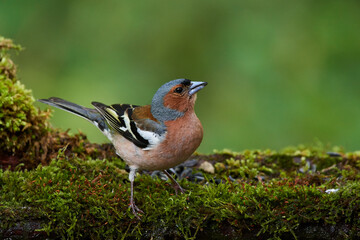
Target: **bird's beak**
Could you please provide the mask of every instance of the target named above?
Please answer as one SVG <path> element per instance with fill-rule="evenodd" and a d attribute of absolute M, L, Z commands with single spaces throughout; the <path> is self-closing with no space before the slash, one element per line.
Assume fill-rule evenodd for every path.
<path fill-rule="evenodd" d="M 189 95 L 191 96 L 196 93 L 207 85 L 207 82 L 203 82 L 191 81 L 191 87 L 190 85 Z"/>

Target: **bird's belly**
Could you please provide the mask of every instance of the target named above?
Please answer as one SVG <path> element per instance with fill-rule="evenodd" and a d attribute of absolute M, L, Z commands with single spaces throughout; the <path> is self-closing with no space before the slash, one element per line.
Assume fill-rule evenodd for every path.
<path fill-rule="evenodd" d="M 162 170 L 170 168 L 175 166 L 183 162 L 189 158 L 200 144 L 202 139 L 202 129 L 198 129 L 201 131 L 201 134 L 194 134 L 198 137 L 181 136 L 177 136 L 177 143 L 170 143 L 166 139 L 155 147 L 151 149 L 147 150 L 138 147 L 120 135 L 114 136 L 113 143 L 117 153 L 128 165 L 138 169 L 151 170 Z"/>

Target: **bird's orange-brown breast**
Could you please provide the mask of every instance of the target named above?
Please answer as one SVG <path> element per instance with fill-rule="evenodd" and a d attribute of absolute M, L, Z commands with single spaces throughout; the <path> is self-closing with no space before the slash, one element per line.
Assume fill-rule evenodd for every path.
<path fill-rule="evenodd" d="M 190 156 L 199 146 L 202 140 L 203 136 L 203 129 L 202 125 L 200 121 L 197 117 L 194 111 L 187 111 L 183 117 L 181 117 L 174 121 L 170 121 L 164 122 L 168 129 L 167 136 L 163 143 L 165 145 L 167 145 L 165 153 L 167 151 L 173 155 L 180 160 L 177 164 L 178 164 L 190 157 Z"/>

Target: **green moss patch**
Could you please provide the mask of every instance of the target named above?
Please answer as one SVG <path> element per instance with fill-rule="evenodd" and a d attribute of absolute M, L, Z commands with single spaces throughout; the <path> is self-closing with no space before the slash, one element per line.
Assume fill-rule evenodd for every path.
<path fill-rule="evenodd" d="M 19 161 L 17 159 L 33 158 L 34 148 L 35 147 L 34 142 L 39 141 L 46 133 L 48 129 L 48 125 L 47 120 L 50 113 L 49 111 L 39 111 L 33 104 L 35 100 L 32 95 L 30 90 L 26 89 L 16 78 L 16 66 L 10 58 L 9 51 L 11 50 L 20 51 L 22 47 L 14 44 L 11 40 L 0 37 L 0 123 L 0 156 L 1 162 L 7 163 L 10 165 Z M 29 164 L 34 166 L 34 163 Z"/>
<path fill-rule="evenodd" d="M 129 183 L 124 161 L 86 160 L 66 156 L 62 150 L 56 159 L 51 162 L 49 166 L 41 166 L 29 171 L 0 171 L 1 201 L 0 210 L 2 235 L 6 237 L 7 232 L 15 223 L 41 220 L 41 230 L 51 236 L 61 236 L 65 238 L 114 238 L 129 237 L 145 239 L 155 238 L 186 238 L 220 236 L 240 237 L 245 236 L 259 237 L 263 236 L 280 237 L 288 235 L 294 238 L 307 228 L 325 229 L 329 237 L 358 237 L 360 232 L 359 208 L 360 204 L 360 155 L 356 153 L 348 153 L 336 158 L 333 172 L 330 167 L 302 173 L 298 170 L 301 166 L 296 159 L 305 157 L 295 150 L 292 154 L 286 152 L 273 152 L 245 151 L 222 161 L 226 169 L 217 170 L 215 174 L 205 174 L 206 178 L 203 182 L 197 184 L 183 179 L 180 184 L 187 189 L 187 193 L 176 196 L 167 182 L 151 178 L 148 174 L 136 177 L 136 190 L 135 197 L 137 204 L 145 213 L 140 221 L 134 217 L 128 207 L 129 199 Z M 319 164 L 329 162 L 329 156 L 317 153 L 313 153 L 304 159 L 312 159 Z M 296 164 L 298 169 L 283 170 L 281 164 L 283 157 Z M 214 155 L 210 156 L 199 155 L 198 159 L 214 159 Z M 214 183 L 213 178 L 221 179 L 222 183 Z M 332 193 L 325 193 L 329 189 L 337 189 Z M 233 173 L 235 180 L 228 179 Z M 14 214 L 26 212 L 26 220 L 23 214 Z M 253 178 L 248 177 L 254 174 Z"/>

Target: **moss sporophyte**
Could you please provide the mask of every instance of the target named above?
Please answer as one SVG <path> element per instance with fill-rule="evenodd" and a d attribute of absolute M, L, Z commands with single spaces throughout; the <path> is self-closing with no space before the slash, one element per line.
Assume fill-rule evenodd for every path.
<path fill-rule="evenodd" d="M 358 239 L 360 235 L 360 152 L 346 152 L 341 148 L 321 145 L 290 147 L 281 151 L 265 150 L 248 150 L 237 152 L 226 150 L 207 155 L 196 154 L 183 164 L 174 168 L 172 172 L 183 187 L 187 190 L 185 194 L 178 194 L 168 189 L 170 182 L 159 172 L 144 171 L 136 180 L 136 203 L 145 213 L 141 220 L 134 218 L 128 206 L 130 184 L 127 177 L 126 164 L 116 156 L 111 144 L 91 144 L 83 133 L 72 135 L 59 129 L 52 128 L 49 123 L 50 110 L 43 111 L 35 108 L 33 95 L 16 78 L 16 67 L 10 59 L 9 51 L 19 51 L 20 47 L 15 45 L 9 40 L 0 37 L 0 137 L 0 238 L 51 238 L 126 239 L 196 239 L 257 239 L 261 238 L 284 239 Z M 210 173 L 199 167 L 205 162 L 214 166 L 214 173 Z"/>

